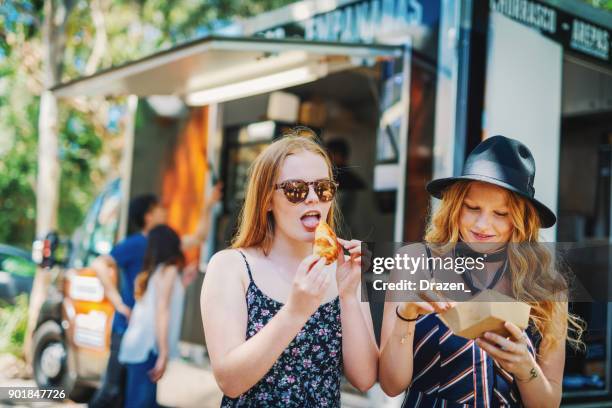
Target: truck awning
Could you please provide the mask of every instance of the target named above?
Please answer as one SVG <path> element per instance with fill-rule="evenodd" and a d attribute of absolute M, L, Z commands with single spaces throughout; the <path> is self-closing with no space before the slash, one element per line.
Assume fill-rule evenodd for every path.
<path fill-rule="evenodd" d="M 262 78 L 269 88 L 272 82 L 277 82 L 280 87 L 282 80 L 288 81 L 283 88 L 314 80 L 335 71 L 362 64 L 364 60 L 399 57 L 403 51 L 401 47 L 391 46 L 318 42 L 299 40 L 228 37 L 211 36 L 184 44 L 120 66 L 107 69 L 86 77 L 79 78 L 56 86 L 52 90 L 57 97 L 136 95 L 140 96 L 163 95 L 176 95 L 198 104 L 198 94 L 204 91 L 217 92 L 213 97 L 214 101 L 223 101 L 223 92 L 236 85 L 243 89 L 247 86 L 252 88 L 251 94 L 270 91 L 257 86 L 253 81 Z M 205 102 L 206 96 L 199 98 Z"/>

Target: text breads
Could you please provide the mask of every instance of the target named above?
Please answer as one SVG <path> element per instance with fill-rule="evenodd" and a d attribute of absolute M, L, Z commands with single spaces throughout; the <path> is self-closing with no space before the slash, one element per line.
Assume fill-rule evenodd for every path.
<path fill-rule="evenodd" d="M 320 221 L 315 231 L 315 237 L 313 253 L 325 259 L 326 266 L 332 263 L 336 260 L 340 250 L 340 246 L 337 240 L 335 233 L 325 221 Z"/>

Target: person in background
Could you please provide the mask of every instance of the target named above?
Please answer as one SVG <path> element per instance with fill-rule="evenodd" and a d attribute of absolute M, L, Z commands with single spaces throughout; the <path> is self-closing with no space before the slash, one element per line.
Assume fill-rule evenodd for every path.
<path fill-rule="evenodd" d="M 162 224 L 166 221 L 166 210 L 161 204 L 156 196 L 152 194 L 139 195 L 130 201 L 129 214 L 130 223 L 136 228 L 137 232 L 128 236 L 114 247 L 109 255 L 101 255 L 92 262 L 91 267 L 96 273 L 104 288 L 105 294 L 114 306 L 115 310 L 111 331 L 110 353 L 106 371 L 100 387 L 89 402 L 89 408 L 102 408 L 118 406 L 122 406 L 125 383 L 125 370 L 123 366 L 117 359 L 122 337 L 127 328 L 131 310 L 135 303 L 134 294 L 134 282 L 137 275 L 141 272 L 147 244 L 148 233 L 156 226 Z M 194 234 L 182 237 L 181 242 L 183 250 L 197 247 L 206 239 L 210 224 L 210 216 L 212 208 L 221 198 L 221 184 L 217 184 L 204 205 L 200 222 Z M 113 273 L 118 277 L 118 288 L 113 282 L 111 277 Z"/>
<path fill-rule="evenodd" d="M 337 173 L 336 179 L 339 184 L 339 190 L 361 190 L 365 188 L 366 184 L 358 174 L 353 171 L 349 165 L 350 148 L 347 142 L 342 139 L 334 139 L 326 143 L 326 147 L 329 153 L 331 161 L 335 168 Z"/>
<path fill-rule="evenodd" d="M 193 280 L 197 273 L 197 267 L 188 267 L 183 271 L 185 259 L 181 249 L 181 241 L 176 232 L 166 225 L 158 225 L 150 231 L 143 267 L 135 282 L 135 296 L 137 301 L 133 310 L 133 316 L 123 337 L 118 356 L 119 362 L 126 365 L 126 388 L 124 408 L 158 407 L 156 400 L 157 382 L 164 374 L 168 360 L 179 356 L 178 344 L 181 326 L 185 289 Z"/>
<path fill-rule="evenodd" d="M 335 177 L 338 184 L 338 201 L 341 212 L 347 225 L 352 225 L 354 211 L 357 200 L 357 192 L 366 188 L 366 184 L 360 176 L 349 166 L 350 148 L 347 142 L 342 139 L 333 139 L 325 144 L 336 173 Z"/>

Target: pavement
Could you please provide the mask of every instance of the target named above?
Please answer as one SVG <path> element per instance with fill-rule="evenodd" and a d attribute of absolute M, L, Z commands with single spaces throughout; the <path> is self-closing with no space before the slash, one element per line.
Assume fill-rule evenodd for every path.
<path fill-rule="evenodd" d="M 202 408 L 218 408 L 222 398 L 222 394 L 215 381 L 211 371 L 182 361 L 170 361 L 165 374 L 158 384 L 158 400 L 164 405 L 185 408 L 197 407 Z M 0 387 L 36 387 L 34 380 L 27 378 L 28 374 L 23 362 L 9 355 L 0 355 Z M 61 401 L 22 402 L 5 398 L 0 399 L 0 407 L 25 408 L 39 408 L 72 407 L 85 408 L 87 404 L 78 404 L 71 401 Z"/>
<path fill-rule="evenodd" d="M 175 360 L 169 362 L 166 372 L 158 384 L 158 401 L 161 405 L 183 408 L 218 408 L 222 398 L 222 394 L 209 367 L 198 366 L 184 361 Z M 27 373 L 21 361 L 12 360 L 5 355 L 0 357 L 0 387 L 35 387 L 36 383 L 32 379 L 24 378 L 7 378 L 7 375 L 26 377 Z M 87 404 L 79 404 L 69 401 L 22 402 L 6 399 L 0 399 L 0 407 L 21 408 L 48 408 L 65 407 L 85 408 Z M 341 407 L 346 408 L 367 408 L 377 405 L 374 401 L 351 393 L 343 392 Z"/>
<path fill-rule="evenodd" d="M 222 393 L 218 386 L 210 369 L 205 369 L 192 364 L 181 361 L 169 361 L 166 372 L 158 384 L 158 401 L 161 405 L 185 408 L 219 408 L 222 397 Z"/>

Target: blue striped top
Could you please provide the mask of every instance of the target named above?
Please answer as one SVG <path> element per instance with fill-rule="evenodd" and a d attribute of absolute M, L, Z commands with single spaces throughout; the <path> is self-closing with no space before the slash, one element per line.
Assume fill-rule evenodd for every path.
<path fill-rule="evenodd" d="M 492 358 L 473 341 L 454 335 L 446 325 L 434 314 L 429 314 L 420 318 L 416 323 L 413 352 L 414 353 L 413 378 L 410 386 L 406 391 L 402 408 L 459 407 L 522 407 L 519 390 L 512 375 L 499 366 Z M 529 352 L 535 357 L 536 337 L 527 329 Z"/>

